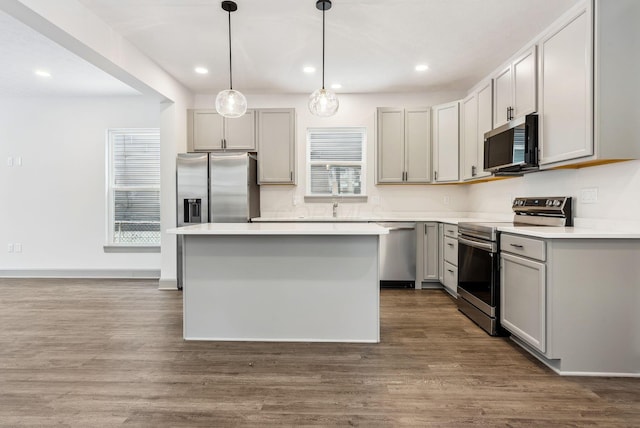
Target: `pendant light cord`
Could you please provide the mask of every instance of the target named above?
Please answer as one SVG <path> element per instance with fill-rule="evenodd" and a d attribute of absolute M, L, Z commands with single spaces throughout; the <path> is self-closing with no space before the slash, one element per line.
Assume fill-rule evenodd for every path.
<path fill-rule="evenodd" d="M 232 90 L 233 89 L 232 84 L 232 61 L 231 40 L 231 11 L 228 11 L 228 26 L 229 46 L 229 57 L 230 83 L 230 90 Z"/>
<path fill-rule="evenodd" d="M 325 87 L 325 7 L 323 3 L 322 17 L 323 19 L 322 24 L 322 88 L 324 91 Z"/>

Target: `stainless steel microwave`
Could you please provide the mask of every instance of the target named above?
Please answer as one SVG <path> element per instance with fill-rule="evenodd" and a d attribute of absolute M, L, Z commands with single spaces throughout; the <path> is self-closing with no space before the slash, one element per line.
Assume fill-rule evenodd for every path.
<path fill-rule="evenodd" d="M 513 120 L 502 126 L 484 134 L 484 170 L 493 172 L 497 174 L 522 173 L 538 170 L 538 115 L 531 114 Z"/>

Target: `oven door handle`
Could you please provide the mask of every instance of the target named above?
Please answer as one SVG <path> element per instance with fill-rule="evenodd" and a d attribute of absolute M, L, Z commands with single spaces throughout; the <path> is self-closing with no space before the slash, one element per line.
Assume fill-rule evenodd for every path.
<path fill-rule="evenodd" d="M 490 252 L 496 252 L 496 247 L 495 243 L 487 242 L 482 241 L 473 239 L 466 237 L 458 236 L 458 242 L 466 245 L 484 250 Z"/>

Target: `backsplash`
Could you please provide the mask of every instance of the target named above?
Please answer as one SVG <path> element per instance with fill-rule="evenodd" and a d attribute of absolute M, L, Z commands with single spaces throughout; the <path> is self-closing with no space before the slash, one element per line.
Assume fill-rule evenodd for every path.
<path fill-rule="evenodd" d="M 510 212 L 512 198 L 518 196 L 573 196 L 575 226 L 621 229 L 628 227 L 640 227 L 640 160 L 629 161 L 577 169 L 567 169 L 537 172 L 520 177 L 468 186 L 469 209 L 474 215 L 483 214 L 505 214 Z"/>

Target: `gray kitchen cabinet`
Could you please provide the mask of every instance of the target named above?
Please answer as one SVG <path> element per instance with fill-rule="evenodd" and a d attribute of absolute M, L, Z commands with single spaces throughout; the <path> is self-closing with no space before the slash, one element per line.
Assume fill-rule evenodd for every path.
<path fill-rule="evenodd" d="M 438 263 L 439 269 L 438 267 L 439 273 L 438 278 L 440 283 L 444 285 L 444 274 L 443 276 L 444 270 L 444 224 L 439 222 L 438 227 Z"/>
<path fill-rule="evenodd" d="M 432 107 L 433 119 L 433 177 L 435 182 L 454 182 L 459 180 L 459 101 L 448 103 Z"/>
<path fill-rule="evenodd" d="M 283 109 L 257 109 L 257 140 L 259 161 L 258 162 L 258 178 L 260 184 L 295 184 L 295 109 L 287 108 Z"/>
<path fill-rule="evenodd" d="M 543 165 L 593 155 L 592 115 L 591 84 L 592 80 L 591 27 L 591 11 L 586 5 L 571 18 L 545 35 L 539 43 L 541 67 L 540 86 L 540 113 L 539 128 L 540 150 L 540 164 Z"/>
<path fill-rule="evenodd" d="M 640 274 L 640 247 L 637 239 L 576 238 L 560 238 L 542 239 L 504 231 L 500 237 L 500 324 L 511 333 L 513 340 L 560 374 L 578 375 L 587 373 L 602 375 L 640 374 L 637 349 L 637 330 L 629 326 L 640 326 L 640 303 L 637 298 Z"/>
<path fill-rule="evenodd" d="M 443 272 L 441 282 L 447 292 L 457 299 L 458 267 L 458 240 L 457 242 L 458 229 L 457 225 L 445 224 L 443 226 L 443 241 L 442 245 L 443 257 Z"/>
<path fill-rule="evenodd" d="M 484 171 L 484 134 L 492 129 L 492 80 L 487 80 L 480 85 L 466 98 L 461 103 L 460 133 L 461 147 L 461 180 L 466 181 L 488 177 L 492 173 Z"/>
<path fill-rule="evenodd" d="M 250 151 L 256 151 L 255 110 L 249 110 L 242 116 L 238 118 L 225 118 L 220 115 L 214 110 L 188 110 L 188 151 L 197 151 L 235 150 Z"/>
<path fill-rule="evenodd" d="M 439 224 L 436 222 L 425 222 L 417 224 L 417 264 L 418 268 L 417 277 L 421 282 L 439 282 Z"/>
<path fill-rule="evenodd" d="M 493 77 L 493 128 L 506 124 L 509 120 L 537 111 L 537 71 L 536 46 L 534 45 L 519 55 L 496 73 Z"/>
<path fill-rule="evenodd" d="M 431 137 L 430 109 L 426 107 L 410 108 L 389 108 L 379 107 L 377 111 L 377 183 L 428 183 L 431 175 L 430 143 Z"/>
<path fill-rule="evenodd" d="M 546 349 L 546 298 L 545 263 L 507 253 L 503 250 L 500 256 L 501 306 L 500 322 L 503 327 L 537 350 L 544 353 Z"/>
<path fill-rule="evenodd" d="M 553 25 L 539 42 L 540 58 L 541 62 L 539 127 L 540 163 L 542 169 L 564 166 L 585 166 L 613 161 L 640 158 L 640 146 L 638 142 L 636 121 L 640 114 L 638 99 L 640 95 L 640 56 L 629 54 L 637 50 L 637 41 L 640 37 L 640 2 L 633 0 L 622 0 L 613 2 L 603 1 L 581 3 Z"/>

